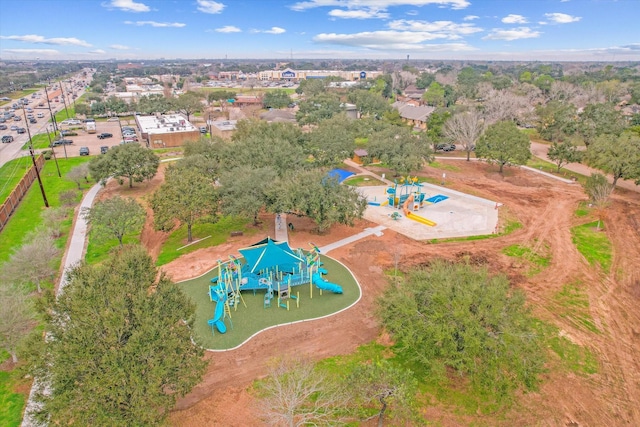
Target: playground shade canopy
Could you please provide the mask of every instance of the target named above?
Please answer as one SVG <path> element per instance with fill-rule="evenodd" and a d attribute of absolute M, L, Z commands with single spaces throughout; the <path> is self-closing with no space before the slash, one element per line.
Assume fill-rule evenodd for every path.
<path fill-rule="evenodd" d="M 264 243 L 260 242 L 250 247 L 238 250 L 245 259 L 247 265 L 251 266 L 250 273 L 255 273 L 278 266 L 292 265 L 296 266 L 307 261 L 295 254 L 289 246 L 287 242 L 276 242 L 269 238 Z"/>

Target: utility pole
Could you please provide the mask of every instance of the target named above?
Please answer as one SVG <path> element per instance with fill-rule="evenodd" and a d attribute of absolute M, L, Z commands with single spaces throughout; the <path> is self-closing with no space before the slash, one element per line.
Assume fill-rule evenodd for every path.
<path fill-rule="evenodd" d="M 212 130 L 212 126 L 211 113 L 209 113 L 208 118 L 208 124 L 210 139 L 211 142 L 213 142 Z"/>
<path fill-rule="evenodd" d="M 47 103 L 52 123 L 53 127 L 54 136 L 56 135 L 58 130 L 57 123 L 55 117 L 52 112 L 51 106 L 48 94 L 47 86 L 45 83 L 45 94 L 47 99 Z M 65 159 L 69 159 L 68 158 L 66 150 L 66 146 L 67 145 L 63 144 L 63 148 L 65 156 Z M 47 127 L 47 131 L 49 134 L 49 130 Z M 51 145 L 53 149 L 53 144 L 51 144 Z"/>
<path fill-rule="evenodd" d="M 63 85 L 64 80 L 61 80 L 60 83 L 61 96 L 63 101 L 64 106 L 66 115 L 67 120 L 68 119 L 70 118 L 69 115 L 67 107 L 67 102 L 66 104 L 65 96 L 64 92 Z"/>
<path fill-rule="evenodd" d="M 33 148 L 32 142 L 31 135 L 28 124 L 27 125 L 27 130 L 29 141 L 29 150 L 32 161 L 41 192 L 43 199 L 45 207 L 49 209 L 49 204 L 46 195 L 45 191 L 40 175 L 35 158 L 35 154 Z M 26 113 L 24 108 L 24 104 L 22 104 L 22 108 L 24 117 L 26 118 Z"/>

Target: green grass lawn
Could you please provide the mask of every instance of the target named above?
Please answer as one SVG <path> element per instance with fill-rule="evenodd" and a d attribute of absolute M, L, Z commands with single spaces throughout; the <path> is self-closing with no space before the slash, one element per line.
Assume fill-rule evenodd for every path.
<path fill-rule="evenodd" d="M 33 165 L 32 161 L 30 157 L 20 157 L 20 158 L 12 160 L 4 164 L 0 169 L 0 203 L 4 202 L 9 195 L 13 190 L 20 180 L 26 173 L 29 168 Z"/>
<path fill-rule="evenodd" d="M 246 235 L 252 235 L 260 231 L 258 228 L 250 228 L 247 223 L 246 219 L 235 217 L 222 217 L 217 223 L 206 223 L 194 224 L 192 228 L 192 235 L 194 241 L 205 238 L 205 239 L 185 247 L 187 236 L 187 228 L 184 224 L 172 232 L 168 239 L 164 243 L 155 265 L 161 266 L 183 255 L 205 247 L 215 246 L 225 242 L 232 231 L 241 231 Z"/>
<path fill-rule="evenodd" d="M 460 168 L 454 165 L 437 161 L 432 161 L 428 166 L 432 168 L 442 170 L 456 172 L 460 171 Z"/>
<path fill-rule="evenodd" d="M 612 244 L 604 231 L 596 229 L 598 222 L 596 221 L 574 227 L 571 229 L 572 239 L 578 250 L 587 260 L 590 265 L 599 265 L 604 272 L 608 273 L 611 267 L 612 255 Z M 604 228 L 604 222 L 600 225 Z"/>
<path fill-rule="evenodd" d="M 357 176 L 355 177 L 349 178 L 344 181 L 344 184 L 347 185 L 359 187 L 366 186 L 380 186 L 385 185 L 385 183 L 371 176 Z"/>
<path fill-rule="evenodd" d="M 535 251 L 532 247 L 516 244 L 507 247 L 502 250 L 503 253 L 508 256 L 518 258 L 524 261 L 527 265 L 527 276 L 532 276 L 538 273 L 548 266 L 549 266 L 551 260 L 551 256 L 548 250 L 549 249 L 547 245 L 541 245 L 538 251 Z"/>
<path fill-rule="evenodd" d="M 7 260 L 13 249 L 22 244 L 25 236 L 41 224 L 41 213 L 45 208 L 41 192 L 37 181 L 35 181 L 3 230 L 0 231 L 0 262 Z M 46 195 L 50 206 L 55 207 L 60 206 L 59 197 L 60 193 L 68 190 L 77 188 L 76 184 L 64 178 L 66 173 L 72 168 L 89 160 L 87 157 L 76 157 L 78 158 L 60 159 L 58 161 L 63 178 L 58 177 L 54 161 L 46 161 L 41 174 Z M 65 247 L 68 229 L 71 223 L 70 218 L 65 226 L 67 230 L 63 230 L 63 235 L 58 241 L 59 247 Z"/>
<path fill-rule="evenodd" d="M 554 306 L 551 310 L 563 318 L 567 319 L 577 327 L 595 333 L 600 333 L 590 313 L 588 296 L 585 289 L 586 287 L 581 281 L 576 282 L 564 285 L 561 290 L 556 293 L 553 297 Z"/>
<path fill-rule="evenodd" d="M 46 149 L 50 147 L 50 143 L 55 139 L 56 134 L 52 132 L 47 135 L 47 133 L 36 134 L 32 135 L 31 141 L 34 149 Z M 22 150 L 29 150 L 29 143 L 28 141 L 23 145 Z"/>
<path fill-rule="evenodd" d="M 586 176 L 568 170 L 561 167 L 560 173 L 557 173 L 557 166 L 553 163 L 545 161 L 536 157 L 532 157 L 527 163 L 526 166 L 541 170 L 548 173 L 555 175 L 560 176 L 564 178 L 569 179 L 575 178 L 576 182 L 582 183 L 586 180 Z"/>
<path fill-rule="evenodd" d="M 295 299 L 290 300 L 290 307 L 288 311 L 277 306 L 277 300 L 273 300 L 270 308 L 263 308 L 264 296 L 264 291 L 259 291 L 254 295 L 251 291 L 243 292 L 242 295 L 247 307 L 240 303 L 236 310 L 231 308 L 231 322 L 224 320 L 228 329 L 225 334 L 221 334 L 216 330 L 214 336 L 206 320 L 213 318 L 215 305 L 208 295 L 210 279 L 217 276 L 218 272 L 216 268 L 197 278 L 179 283 L 196 305 L 196 316 L 193 328 L 196 341 L 205 348 L 220 350 L 232 348 L 239 345 L 256 333 L 268 327 L 326 316 L 346 308 L 358 300 L 360 296 L 360 290 L 355 279 L 347 269 L 335 260 L 322 255 L 323 266 L 329 273 L 324 277 L 328 281 L 339 285 L 343 288 L 344 294 L 334 294 L 325 290 L 321 296 L 318 289 L 314 287 L 312 300 L 308 284 L 304 285 L 293 287 L 293 294 L 299 293 L 300 308 L 296 307 Z M 325 320 L 316 320 L 320 322 Z"/>
<path fill-rule="evenodd" d="M 25 404 L 25 398 L 22 394 L 14 393 L 12 389 L 15 383 L 11 373 L 3 371 L 0 371 L 0 426 L 7 427 L 16 427 L 21 424 L 22 416 L 22 411 Z"/>

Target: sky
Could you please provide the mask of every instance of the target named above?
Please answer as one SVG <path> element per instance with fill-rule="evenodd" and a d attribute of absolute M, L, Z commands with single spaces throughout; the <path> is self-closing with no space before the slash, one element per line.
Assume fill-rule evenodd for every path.
<path fill-rule="evenodd" d="M 640 0 L 290 0 L 0 0 L 0 60 L 40 59 L 80 60 L 209 59 L 265 59 L 282 60 L 321 59 L 407 59 L 444 59 L 542 61 L 640 61 Z"/>

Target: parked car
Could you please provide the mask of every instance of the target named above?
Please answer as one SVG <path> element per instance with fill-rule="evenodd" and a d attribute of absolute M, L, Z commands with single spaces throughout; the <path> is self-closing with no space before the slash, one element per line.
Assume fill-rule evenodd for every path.
<path fill-rule="evenodd" d="M 53 146 L 56 146 L 73 144 L 73 142 L 72 140 L 64 139 L 60 139 L 52 142 Z"/>
<path fill-rule="evenodd" d="M 29 123 L 34 124 L 38 123 L 37 122 L 37 120 L 36 119 L 32 117 L 32 118 L 29 119 Z"/>
<path fill-rule="evenodd" d="M 102 133 L 97 135 L 98 139 L 101 139 L 110 138 L 114 136 L 110 133 Z"/>
<path fill-rule="evenodd" d="M 12 125 L 10 128 L 11 131 L 17 131 L 18 127 L 17 125 Z"/>
<path fill-rule="evenodd" d="M 61 136 L 76 136 L 78 135 L 77 132 L 69 130 L 62 130 L 61 132 L 60 130 Z"/>
<path fill-rule="evenodd" d="M 41 113 L 37 113 L 37 117 L 40 118 L 44 118 L 44 113 L 40 112 Z"/>
<path fill-rule="evenodd" d="M 88 156 L 90 153 L 89 148 L 85 146 L 86 147 L 81 147 L 79 151 L 80 156 Z"/>
<path fill-rule="evenodd" d="M 100 149 L 101 154 L 106 154 L 109 148 L 108 146 L 101 146 Z"/>
<path fill-rule="evenodd" d="M 456 148 L 454 144 L 445 143 L 441 143 L 436 146 L 436 151 L 443 151 L 447 152 L 455 150 L 455 148 Z"/>
<path fill-rule="evenodd" d="M 14 121 L 20 121 L 23 119 L 19 116 L 14 116 Z"/>
<path fill-rule="evenodd" d="M 200 133 L 202 134 L 206 134 L 207 132 L 207 127 L 203 126 L 202 125 L 199 129 Z"/>
<path fill-rule="evenodd" d="M 9 143 L 13 142 L 14 139 L 13 136 L 9 135 L 4 135 L 2 138 L 2 143 Z"/>
<path fill-rule="evenodd" d="M 18 128 L 16 132 L 19 134 L 23 134 L 26 133 L 26 128 Z"/>
<path fill-rule="evenodd" d="M 8 129 L 7 125 L 3 124 L 0 124 L 0 130 L 4 130 Z"/>

